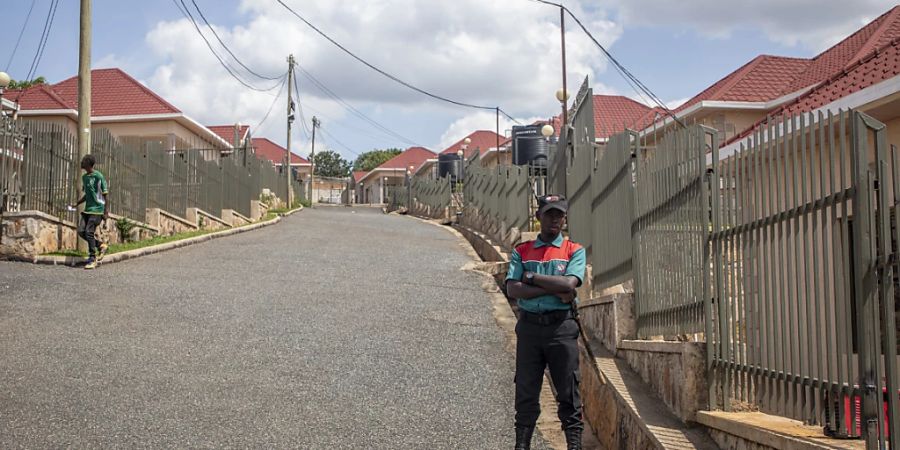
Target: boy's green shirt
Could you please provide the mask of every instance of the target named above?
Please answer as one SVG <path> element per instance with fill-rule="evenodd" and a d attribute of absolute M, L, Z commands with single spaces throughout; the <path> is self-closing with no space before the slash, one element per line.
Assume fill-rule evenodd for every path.
<path fill-rule="evenodd" d="M 83 189 L 85 200 L 85 206 L 84 213 L 89 214 L 101 215 L 105 213 L 106 199 L 108 192 L 108 187 L 106 179 L 99 170 L 94 170 L 90 173 L 86 173 L 82 175 Z"/>

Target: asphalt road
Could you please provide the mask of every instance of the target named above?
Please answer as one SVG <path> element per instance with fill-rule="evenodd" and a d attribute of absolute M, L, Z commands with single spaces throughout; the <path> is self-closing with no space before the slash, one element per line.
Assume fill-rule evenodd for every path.
<path fill-rule="evenodd" d="M 209 448 L 235 447 L 318 448 L 490 449 L 513 447 L 513 357 L 504 351 L 504 338 L 492 317 L 490 301 L 477 275 L 459 270 L 469 259 L 457 238 L 440 228 L 404 217 L 383 215 L 373 209 L 323 208 L 297 213 L 276 226 L 86 271 L 79 269 L 0 262 L 0 448 L 174 447 Z"/>

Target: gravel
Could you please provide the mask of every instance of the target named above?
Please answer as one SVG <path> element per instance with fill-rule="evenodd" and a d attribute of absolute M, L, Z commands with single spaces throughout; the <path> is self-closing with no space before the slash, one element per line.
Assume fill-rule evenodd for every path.
<path fill-rule="evenodd" d="M 513 357 L 504 351 L 504 337 L 492 318 L 490 298 L 480 289 L 481 277 L 459 270 L 469 259 L 457 238 L 442 229 L 404 217 L 384 215 L 369 208 L 321 207 L 300 212 L 272 227 L 86 271 L 81 269 L 0 262 L 0 448 L 68 447 L 239 447 L 493 449 L 513 446 Z"/>

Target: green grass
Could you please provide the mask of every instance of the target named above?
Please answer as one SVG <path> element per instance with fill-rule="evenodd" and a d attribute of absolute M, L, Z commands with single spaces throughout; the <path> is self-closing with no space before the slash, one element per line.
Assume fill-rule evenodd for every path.
<path fill-rule="evenodd" d="M 195 230 L 183 232 L 168 236 L 159 236 L 141 241 L 111 244 L 107 254 L 113 254 L 162 244 L 191 238 L 224 230 L 208 230 Z M 50 256 L 87 257 L 87 253 L 72 249 L 59 251 L 44 254 Z M 265 222 L 272 220 L 280 214 L 287 212 L 291 210 L 282 209 L 269 210 L 266 216 L 256 222 L 243 225 L 244 226 Z"/>

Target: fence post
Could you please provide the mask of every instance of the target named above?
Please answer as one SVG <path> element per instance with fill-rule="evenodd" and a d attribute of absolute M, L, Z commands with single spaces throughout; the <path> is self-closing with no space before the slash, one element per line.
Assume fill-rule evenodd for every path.
<path fill-rule="evenodd" d="M 880 394 L 876 392 L 876 359 L 881 356 L 873 353 L 876 336 L 875 324 L 873 318 L 877 317 L 876 298 L 876 283 L 873 272 L 872 229 L 871 212 L 872 175 L 868 168 L 867 159 L 867 125 L 861 113 L 854 112 L 852 118 L 851 134 L 852 172 L 851 180 L 853 189 L 853 216 L 854 220 L 852 237 L 853 261 L 853 290 L 856 315 L 859 369 L 859 384 L 862 400 L 862 412 L 861 423 L 867 448 L 871 449 L 878 448 L 878 410 L 881 406 Z"/>

